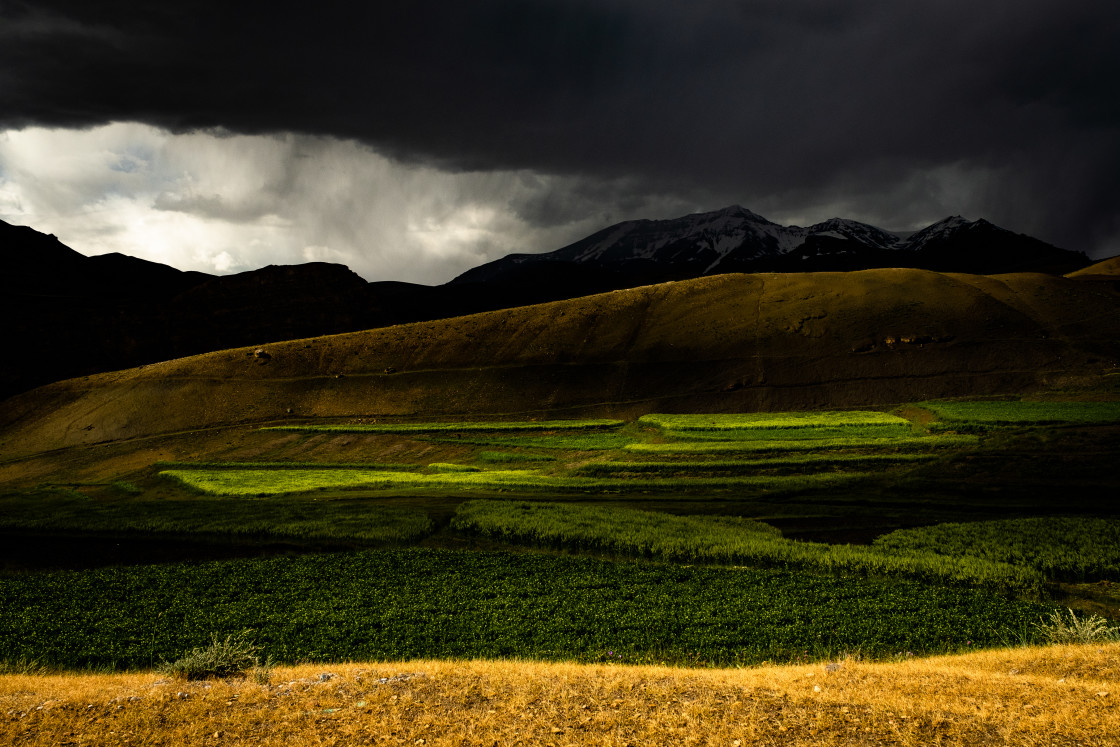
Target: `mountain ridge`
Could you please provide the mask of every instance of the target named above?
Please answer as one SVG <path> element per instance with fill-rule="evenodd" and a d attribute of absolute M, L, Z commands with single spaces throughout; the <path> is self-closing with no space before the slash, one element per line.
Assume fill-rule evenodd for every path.
<path fill-rule="evenodd" d="M 1016 234 L 982 219 L 971 221 L 953 215 L 912 233 L 891 232 L 853 219 L 835 217 L 809 226 L 783 226 L 736 204 L 716 211 L 696 213 L 672 219 L 627 221 L 610 226 L 567 246 L 544 254 L 515 253 L 469 270 L 452 280 L 450 284 L 492 282 L 519 275 L 515 268 L 538 263 L 573 263 L 619 274 L 618 266 L 633 262 L 647 263 L 637 275 L 648 275 L 652 269 L 661 280 L 675 280 L 729 272 L 803 272 L 864 269 L 891 266 L 976 273 L 1042 271 L 1064 274 L 1090 264 L 1085 254 L 1061 249 L 1022 234 Z M 986 242 L 992 246 L 977 252 L 977 244 Z"/>

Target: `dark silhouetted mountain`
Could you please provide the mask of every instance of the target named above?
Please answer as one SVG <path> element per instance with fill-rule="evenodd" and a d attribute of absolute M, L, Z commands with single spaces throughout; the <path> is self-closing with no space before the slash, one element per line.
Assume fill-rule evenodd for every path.
<path fill-rule="evenodd" d="M 111 295 L 133 298 L 171 296 L 204 282 L 214 276 L 196 272 L 185 272 L 157 263 L 116 253 L 87 257 L 65 246 L 54 236 L 40 233 L 28 227 L 14 226 L 0 220 L 0 265 L 4 270 L 0 278 L 0 287 L 3 291 L 52 296 L 72 296 L 91 297 Z"/>

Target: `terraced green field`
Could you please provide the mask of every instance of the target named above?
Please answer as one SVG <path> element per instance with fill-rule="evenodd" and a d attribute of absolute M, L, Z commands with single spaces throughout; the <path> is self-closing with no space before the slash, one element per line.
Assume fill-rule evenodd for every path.
<path fill-rule="evenodd" d="M 766 429 L 806 429 L 826 427 L 848 427 L 853 428 L 880 427 L 910 429 L 911 425 L 906 419 L 888 413 L 872 411 L 825 411 L 821 412 L 800 412 L 729 414 L 650 414 L 641 416 L 637 422 L 673 431 L 697 430 L 701 431 L 722 430 L 732 431 Z"/>
<path fill-rule="evenodd" d="M 446 656 L 522 656 L 592 661 L 619 650 L 628 661 L 723 664 L 833 655 L 841 650 L 883 657 L 1021 640 L 1048 607 L 1027 602 L 1059 593 L 1057 582 L 1120 579 L 1116 511 L 1112 508 L 1113 462 L 1107 459 L 1111 409 L 1092 403 L 941 403 L 905 410 L 914 420 L 883 412 L 645 416 L 635 421 L 600 420 L 336 425 L 263 430 L 228 448 L 230 458 L 152 462 L 146 470 L 99 483 L 53 486 L 0 497 L 0 532 L 127 537 L 219 537 L 367 548 L 329 555 L 0 576 L 0 609 L 22 611 L 0 619 L 0 662 L 33 658 L 63 666 L 140 666 L 251 626 L 263 651 L 281 661 Z M 1057 413 L 1082 429 L 1049 429 Z M 412 544 L 433 548 L 401 552 L 368 550 Z M 610 555 L 614 561 L 568 555 Z"/>
<path fill-rule="evenodd" d="M 934 455 L 914 452 L 935 448 L 933 444 L 961 446 L 975 442 L 960 436 L 914 438 L 911 422 L 886 412 L 767 413 L 746 415 L 645 415 L 627 432 L 618 432 L 622 421 L 600 420 L 353 425 L 292 426 L 287 429 L 310 433 L 366 433 L 418 435 L 447 431 L 466 432 L 468 437 L 428 439 L 436 443 L 454 443 L 457 447 L 504 446 L 497 459 L 491 451 L 475 450 L 473 458 L 461 464 L 435 463 L 404 465 L 300 463 L 176 464 L 159 475 L 211 496 L 259 496 L 337 489 L 391 490 L 404 489 L 662 493 L 743 490 L 763 493 L 819 489 L 863 480 L 870 472 L 904 468 L 934 459 Z M 725 439 L 747 435 L 745 451 L 810 452 L 750 460 L 716 461 L 698 458 L 705 450 L 684 439 L 702 438 L 714 433 Z M 643 450 L 687 455 L 672 462 L 649 462 L 629 455 Z M 582 453 L 624 449 L 628 453 L 609 460 L 584 460 Z M 495 469 L 494 464 L 540 463 L 537 468 Z M 508 431 L 548 431 L 528 438 L 500 435 Z M 813 440 L 823 429 L 842 438 L 825 441 Z M 713 444 L 710 453 L 732 449 L 726 443 Z M 878 435 L 872 440 L 862 436 L 869 428 Z M 556 451 L 569 452 L 566 459 L 553 456 Z M 592 428 L 599 432 L 570 433 Z M 471 432 L 487 435 L 470 439 Z"/>
<path fill-rule="evenodd" d="M 1063 425 L 1113 423 L 1120 422 L 1120 402 L 983 401 L 977 402 L 923 402 L 922 407 L 934 413 L 943 422 L 935 424 L 935 430 L 957 428 L 981 430 L 1004 426 Z"/>
<path fill-rule="evenodd" d="M 786 469 L 805 470 L 833 468 L 865 469 L 882 466 L 913 464 L 938 458 L 933 454 L 799 454 L 786 456 L 746 460 L 714 461 L 682 460 L 668 462 L 662 461 L 624 461 L 592 462 L 577 466 L 574 471 L 580 474 L 600 476 L 638 474 L 691 475 L 699 476 L 710 473 L 729 474 L 748 474 L 766 470 Z"/>
<path fill-rule="evenodd" d="M 344 468 L 262 469 L 212 468 L 163 470 L 159 475 L 205 494 L 220 496 L 262 496 L 336 489 L 392 490 L 397 489 L 552 491 L 561 492 L 681 491 L 686 492 L 739 489 L 766 491 L 786 491 L 828 487 L 865 479 L 867 473 L 817 473 L 777 476 L 666 478 L 613 480 L 566 475 L 552 475 L 530 470 L 484 470 L 468 466 L 429 464 L 430 472 L 381 471 Z"/>
<path fill-rule="evenodd" d="M 644 453 L 675 454 L 715 454 L 731 452 L 786 452 L 809 451 L 826 453 L 856 450 L 873 452 L 886 451 L 914 451 L 944 449 L 961 449 L 979 446 L 979 437 L 972 435 L 945 434 L 934 437 L 851 437 L 811 439 L 794 438 L 780 439 L 772 438 L 731 441 L 724 440 L 702 441 L 632 442 L 622 446 L 626 451 Z"/>

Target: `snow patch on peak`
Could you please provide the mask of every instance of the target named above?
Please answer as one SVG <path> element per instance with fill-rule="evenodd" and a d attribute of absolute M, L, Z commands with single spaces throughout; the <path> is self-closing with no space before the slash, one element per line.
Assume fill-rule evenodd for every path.
<path fill-rule="evenodd" d="M 739 205 L 733 205 L 705 215 L 724 215 L 772 225 L 776 225 L 764 217 L 750 210 Z"/>
<path fill-rule="evenodd" d="M 971 222 L 960 216 L 949 216 L 909 236 L 898 248 L 909 250 L 916 250 L 920 249 L 933 240 L 941 238 L 956 232 L 962 228 L 976 225 L 979 222 Z"/>
<path fill-rule="evenodd" d="M 957 215 L 947 217 L 932 224 L 926 230 L 937 228 L 945 229 L 958 227 L 972 223 L 962 216 Z"/>

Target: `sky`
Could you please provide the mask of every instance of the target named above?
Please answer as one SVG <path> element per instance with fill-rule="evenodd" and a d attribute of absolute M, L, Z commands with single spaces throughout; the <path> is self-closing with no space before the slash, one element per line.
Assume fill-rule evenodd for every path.
<path fill-rule="evenodd" d="M 671 217 L 738 204 L 782 224 L 806 225 L 838 215 L 898 231 L 915 230 L 949 215 L 979 218 L 1100 259 L 1120 252 L 1120 9 L 1106 0 L 932 0 L 918 4 L 893 0 L 418 0 L 370 3 L 198 0 L 139 3 L 122 0 L 0 0 L 0 219 L 50 233 L 86 255 L 117 251 L 187 269 L 224 273 L 305 261 L 341 262 L 368 279 L 439 283 L 506 253 L 551 251 L 621 220 Z"/>

